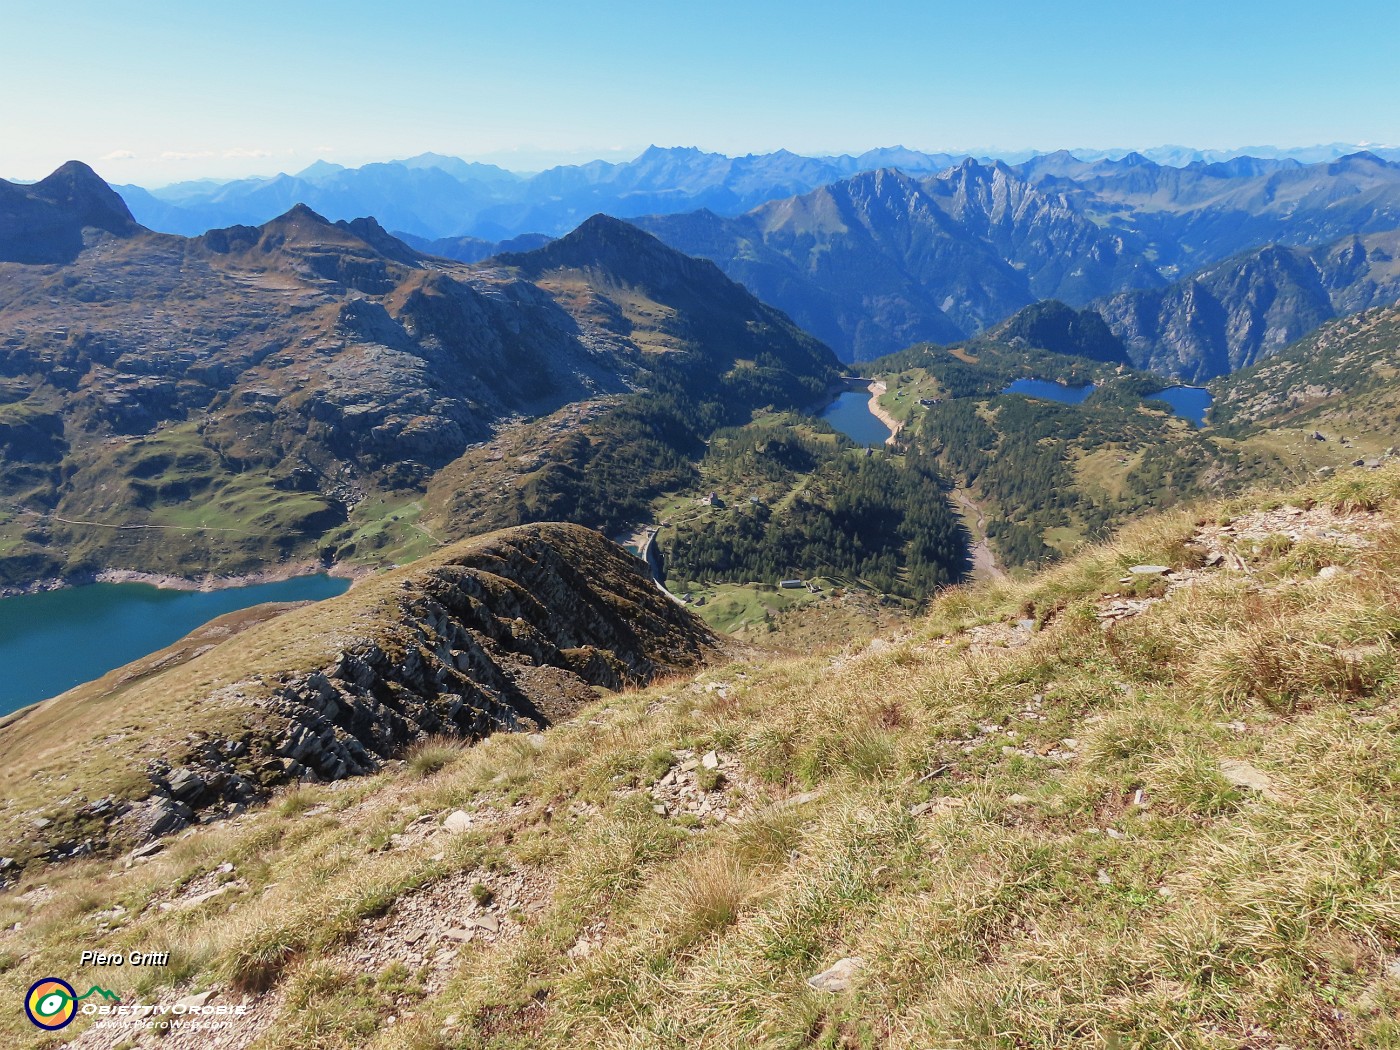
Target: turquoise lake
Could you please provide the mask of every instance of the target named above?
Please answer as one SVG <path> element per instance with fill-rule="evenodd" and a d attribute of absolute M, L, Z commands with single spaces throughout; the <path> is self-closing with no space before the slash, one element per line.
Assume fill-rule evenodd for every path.
<path fill-rule="evenodd" d="M 53 696 L 175 642 L 213 617 L 265 602 L 320 600 L 344 593 L 351 581 L 322 574 L 257 585 L 204 592 L 167 590 L 141 584 L 101 584 L 0 599 L 0 715 Z"/>
<path fill-rule="evenodd" d="M 845 434 L 858 444 L 869 447 L 883 445 L 892 434 L 890 428 L 871 412 L 869 407 L 870 393 L 863 390 L 850 390 L 842 393 L 822 412 L 820 418 L 839 431 Z"/>

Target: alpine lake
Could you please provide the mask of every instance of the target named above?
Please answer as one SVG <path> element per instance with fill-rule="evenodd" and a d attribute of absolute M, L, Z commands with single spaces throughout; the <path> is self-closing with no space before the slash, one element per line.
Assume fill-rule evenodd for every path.
<path fill-rule="evenodd" d="M 319 601 L 348 590 L 349 580 L 322 575 L 310 575 L 269 583 L 207 591 L 170 590 L 142 584 L 98 584 L 0 599 L 0 716 L 51 697 L 171 644 L 214 617 L 267 602 Z M 843 390 L 820 414 L 822 419 L 863 447 L 880 447 L 891 435 L 889 427 L 871 412 L 868 389 Z M 1040 379 L 1018 379 L 1001 392 L 1079 405 L 1094 391 L 1094 384 L 1075 387 Z M 1201 427 L 1212 399 L 1208 391 L 1194 387 L 1172 387 L 1150 395 L 1149 400 L 1166 402 L 1177 415 Z"/>
<path fill-rule="evenodd" d="M 323 575 L 310 575 L 269 583 L 207 591 L 163 589 L 144 584 L 96 584 L 0 599 L 0 716 L 56 695 L 171 644 L 214 617 L 263 603 L 313 601 L 334 597 L 348 589 L 350 580 Z"/>
<path fill-rule="evenodd" d="M 863 388 L 843 391 L 819 414 L 822 419 L 860 445 L 879 448 L 891 435 L 890 428 L 870 411 L 870 393 Z M 1091 383 L 1080 386 L 1072 386 L 1048 380 L 1023 378 L 1015 381 L 1002 390 L 1002 394 L 1015 394 L 1067 404 L 1080 404 L 1092 394 L 1096 387 Z M 1187 420 L 1197 427 L 1202 426 L 1213 397 L 1205 388 L 1176 386 L 1151 394 L 1145 400 L 1166 402 L 1177 416 Z"/>
<path fill-rule="evenodd" d="M 892 434 L 890 428 L 870 411 L 871 393 L 863 388 L 843 391 L 821 412 L 820 418 L 858 444 L 868 447 L 882 446 Z"/>
<path fill-rule="evenodd" d="M 1187 420 L 1197 427 L 1204 425 L 1205 416 L 1212 402 L 1212 395 L 1203 387 L 1175 386 L 1147 395 L 1143 400 L 1166 402 L 1177 416 Z M 1095 385 L 1091 383 L 1080 386 L 1070 386 L 1056 382 L 1038 379 L 1018 379 L 1002 390 L 1002 394 L 1016 394 L 1068 404 L 1081 404 L 1095 389 Z"/>

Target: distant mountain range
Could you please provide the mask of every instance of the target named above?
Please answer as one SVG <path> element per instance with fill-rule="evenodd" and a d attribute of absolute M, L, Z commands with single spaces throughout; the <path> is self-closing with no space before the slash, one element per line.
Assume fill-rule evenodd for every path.
<path fill-rule="evenodd" d="M 794 195 L 858 172 L 893 166 L 912 172 L 934 172 L 959 161 L 957 155 L 921 153 L 897 147 L 875 150 L 857 156 L 805 157 L 786 151 L 733 158 L 692 148 L 650 148 L 632 161 L 559 166 L 533 175 L 519 175 L 501 168 L 433 154 L 351 168 L 321 161 L 296 174 L 221 182 L 205 180 L 150 190 L 135 186 L 117 186 L 139 222 L 154 230 L 192 236 L 218 226 L 264 222 L 300 202 L 335 220 L 372 215 L 386 228 L 429 240 L 466 237 L 495 242 L 526 233 L 563 234 L 599 211 L 623 218 L 704 208 L 735 215 L 770 199 Z"/>
<path fill-rule="evenodd" d="M 679 250 L 711 259 L 761 298 L 779 307 L 848 360 L 871 359 L 923 340 L 944 343 L 975 335 L 1034 301 L 1052 297 L 1078 307 L 1129 293 L 1142 293 L 1105 307 L 1106 315 L 1137 364 L 1198 380 L 1246 363 L 1287 334 L 1300 335 L 1333 313 L 1383 302 L 1393 286 L 1384 236 L 1372 244 L 1360 269 L 1345 247 L 1312 278 L 1298 272 L 1312 304 L 1267 335 L 1256 326 L 1225 325 L 1220 336 L 1180 339 L 1161 333 L 1149 314 L 1172 309 L 1173 290 L 1184 274 L 1207 270 L 1239 254 L 1281 244 L 1291 250 L 1262 255 L 1254 271 L 1299 249 L 1359 235 L 1364 239 L 1400 229 L 1400 166 L 1366 152 L 1311 166 L 1285 160 L 1247 158 L 1178 168 L 1156 164 L 1141 155 L 1089 162 L 1059 152 L 1016 165 L 970 161 L 924 177 L 891 170 L 860 174 L 732 217 L 706 210 L 634 220 Z M 1255 308 L 1243 299 L 1221 306 L 1236 317 Z M 1226 297 L 1246 290 L 1237 281 Z"/>
<path fill-rule="evenodd" d="M 1032 303 L 1050 298 L 1100 308 L 1136 364 L 1197 381 L 1241 367 L 1340 313 L 1393 301 L 1388 232 L 1400 229 L 1400 162 L 1400 150 L 1362 151 L 1334 145 L 1302 150 L 1259 149 L 1256 155 L 1166 147 L 1148 152 L 1062 151 L 1030 155 L 1018 163 L 889 148 L 854 156 L 804 157 L 786 151 L 735 158 L 688 148 L 650 148 L 633 161 L 559 166 L 530 176 L 434 154 L 352 169 L 321 161 L 294 176 L 174 185 L 155 192 L 119 186 L 137 221 L 155 229 L 191 235 L 232 224 L 262 223 L 301 202 L 334 220 L 370 215 L 418 252 L 469 263 L 539 247 L 597 212 L 629 219 L 685 254 L 706 258 L 850 360 L 875 358 L 919 341 L 951 342 L 976 335 Z M 1347 239 L 1359 236 L 1362 264 Z"/>
<path fill-rule="evenodd" d="M 355 168 L 319 161 L 300 172 L 263 178 L 185 182 L 153 190 L 129 185 L 117 186 L 138 221 L 154 230 L 192 236 L 212 228 L 265 222 L 301 202 L 334 220 L 373 215 L 385 228 L 429 240 L 468 237 L 495 243 L 524 233 L 563 234 L 597 211 L 624 218 L 705 209 L 734 216 L 770 200 L 797 195 L 859 173 L 893 167 L 909 174 L 931 174 L 970 159 L 968 154 L 921 152 L 900 147 L 882 148 L 855 155 L 808 157 L 785 151 L 733 158 L 692 148 L 649 148 L 632 161 L 564 165 L 529 175 L 433 153 Z M 1171 146 L 1136 154 L 1120 150 L 1075 150 L 1072 158 L 1082 168 L 1134 158 L 1177 167 L 1214 165 L 1246 155 L 1261 164 L 1292 166 L 1333 161 L 1363 147 L 1334 145 L 1297 150 L 1204 151 Z M 1043 154 L 1028 151 L 976 155 L 981 163 L 1021 163 L 1064 174 L 1066 152 Z M 1400 149 L 1377 149 L 1383 159 L 1400 160 Z"/>
<path fill-rule="evenodd" d="M 1246 365 L 1336 315 L 1394 300 L 1389 233 L 1400 228 L 1400 164 L 1368 150 L 1335 157 L 1342 145 L 1254 157 L 1169 149 L 1148 152 L 1178 163 L 1162 164 L 1145 153 L 1044 152 L 1016 164 L 889 148 L 854 156 L 808 158 L 785 152 L 735 158 L 692 149 L 651 147 L 634 161 L 561 166 L 530 176 L 435 154 L 352 169 L 320 161 L 292 177 L 178 184 L 153 193 L 121 186 L 133 210 L 119 219 L 186 234 L 264 222 L 302 203 L 336 222 L 373 213 L 379 226 L 419 253 L 470 263 L 539 247 L 595 212 L 628 218 L 685 254 L 708 258 L 760 298 L 784 311 L 848 360 L 874 358 L 919 341 L 951 342 L 973 336 L 1043 298 L 1099 307 L 1137 365 L 1197 381 Z M 41 184 L 14 187 L 0 208 L 19 209 L 32 232 L 19 250 L 58 260 L 75 255 L 76 234 L 51 225 L 59 172 Z M 87 203 L 114 215 L 110 201 Z"/>

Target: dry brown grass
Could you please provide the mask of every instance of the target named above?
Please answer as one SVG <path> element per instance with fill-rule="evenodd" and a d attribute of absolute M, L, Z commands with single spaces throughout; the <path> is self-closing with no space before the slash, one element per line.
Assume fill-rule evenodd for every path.
<path fill-rule="evenodd" d="M 54 894 L 42 908 L 9 893 L 1 905 L 0 956 L 16 960 L 0 977 L 0 994 L 21 994 L 28 973 L 68 966 L 105 906 L 123 900 L 129 915 L 109 943 L 180 945 L 183 981 L 272 988 L 292 1003 L 317 995 L 326 1012 L 314 1032 L 288 1011 L 259 1047 L 542 1046 L 1336 1047 L 1400 1045 L 1400 701 L 1395 671 L 1398 552 L 1391 533 L 1353 551 L 1344 573 L 1321 579 L 1280 547 L 1243 574 L 1223 570 L 1105 631 L 1092 613 L 1131 563 L 1185 561 L 1194 518 L 1170 515 L 1029 582 L 950 591 L 908 637 L 882 648 L 742 665 L 603 701 L 535 746 L 507 737 L 467 751 L 425 780 L 407 772 L 352 785 L 307 788 L 314 808 L 201 830 L 152 863 L 127 870 L 94 862 L 57 869 L 22 885 Z M 489 865 L 526 866 L 552 888 L 517 940 L 462 950 L 441 993 L 414 991 L 411 977 L 327 969 L 326 954 L 403 893 L 433 880 Z M 673 747 L 732 754 L 749 775 L 746 816 L 734 826 L 701 826 L 654 812 L 646 790 Z M 227 857 L 236 858 L 249 883 L 223 912 L 175 916 L 149 904 Z M 394 849 L 389 837 L 419 816 L 461 806 L 489 815 L 463 836 Z M 1021 645 L 976 645 L 969 628 L 1018 620 L 1028 605 L 1043 626 Z M 849 994 L 816 993 L 805 979 L 846 955 L 866 960 Z M 1263 791 L 1233 783 L 1223 770 L 1246 764 L 1267 781 Z M 1394 521 L 1398 507 L 1389 496 L 1374 515 Z M 23 1040 L 17 1022 L 0 1020 L 0 1034 Z"/>

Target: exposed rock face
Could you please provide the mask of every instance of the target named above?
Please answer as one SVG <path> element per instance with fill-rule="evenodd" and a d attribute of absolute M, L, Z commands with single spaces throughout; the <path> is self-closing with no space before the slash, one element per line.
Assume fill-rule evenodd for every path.
<path fill-rule="evenodd" d="M 1392 390 L 1396 346 L 1400 344 L 1400 304 L 1334 319 L 1279 353 L 1263 359 L 1251 367 L 1211 383 L 1216 399 L 1212 414 L 1216 425 L 1303 426 L 1310 441 L 1349 444 L 1347 433 L 1362 427 L 1378 434 L 1395 432 L 1396 412 Z"/>
<path fill-rule="evenodd" d="M 1163 289 L 1125 292 L 1095 304 L 1115 333 L 1122 338 L 1136 366 L 1197 381 L 1237 371 L 1274 354 L 1337 315 L 1395 302 L 1400 296 L 1400 278 L 1395 261 L 1400 249 L 1400 232 L 1386 232 L 1346 238 L 1314 250 L 1271 245 L 1204 270 Z"/>
<path fill-rule="evenodd" d="M 641 564 L 591 531 L 576 526 L 550 525 L 510 529 L 486 548 L 416 575 L 402 603 L 394 642 L 367 642 L 347 647 L 326 668 L 286 685 L 268 702 L 271 709 L 288 717 L 289 729 L 277 748 L 289 775 L 331 779 L 371 770 L 414 738 L 434 732 L 477 738 L 495 731 L 544 728 L 593 698 L 592 686 L 614 689 L 647 681 L 659 670 L 693 666 L 713 643 L 707 629 L 642 576 Z"/>
<path fill-rule="evenodd" d="M 145 765 L 150 791 L 147 797 L 107 798 L 78 812 L 89 838 L 77 843 L 61 818 L 53 827 L 50 860 L 143 841 L 200 821 L 235 813 L 289 780 L 322 781 L 375 771 L 420 737 L 438 733 L 476 740 L 498 731 L 538 731 L 596 698 L 595 688 L 615 689 L 647 682 L 658 674 L 695 667 L 716 651 L 717 639 L 703 623 L 654 585 L 641 562 L 593 531 L 572 524 L 521 526 L 451 548 L 424 567 L 386 580 L 371 581 L 318 608 L 310 626 L 327 649 L 319 666 L 269 675 L 266 669 L 233 668 L 245 678 L 199 699 L 199 707 L 226 705 L 249 710 L 240 734 L 199 734 L 181 747 L 157 748 L 164 756 Z M 354 629 L 342 626 L 348 609 Z M 219 661 L 219 649 L 201 659 Z"/>

